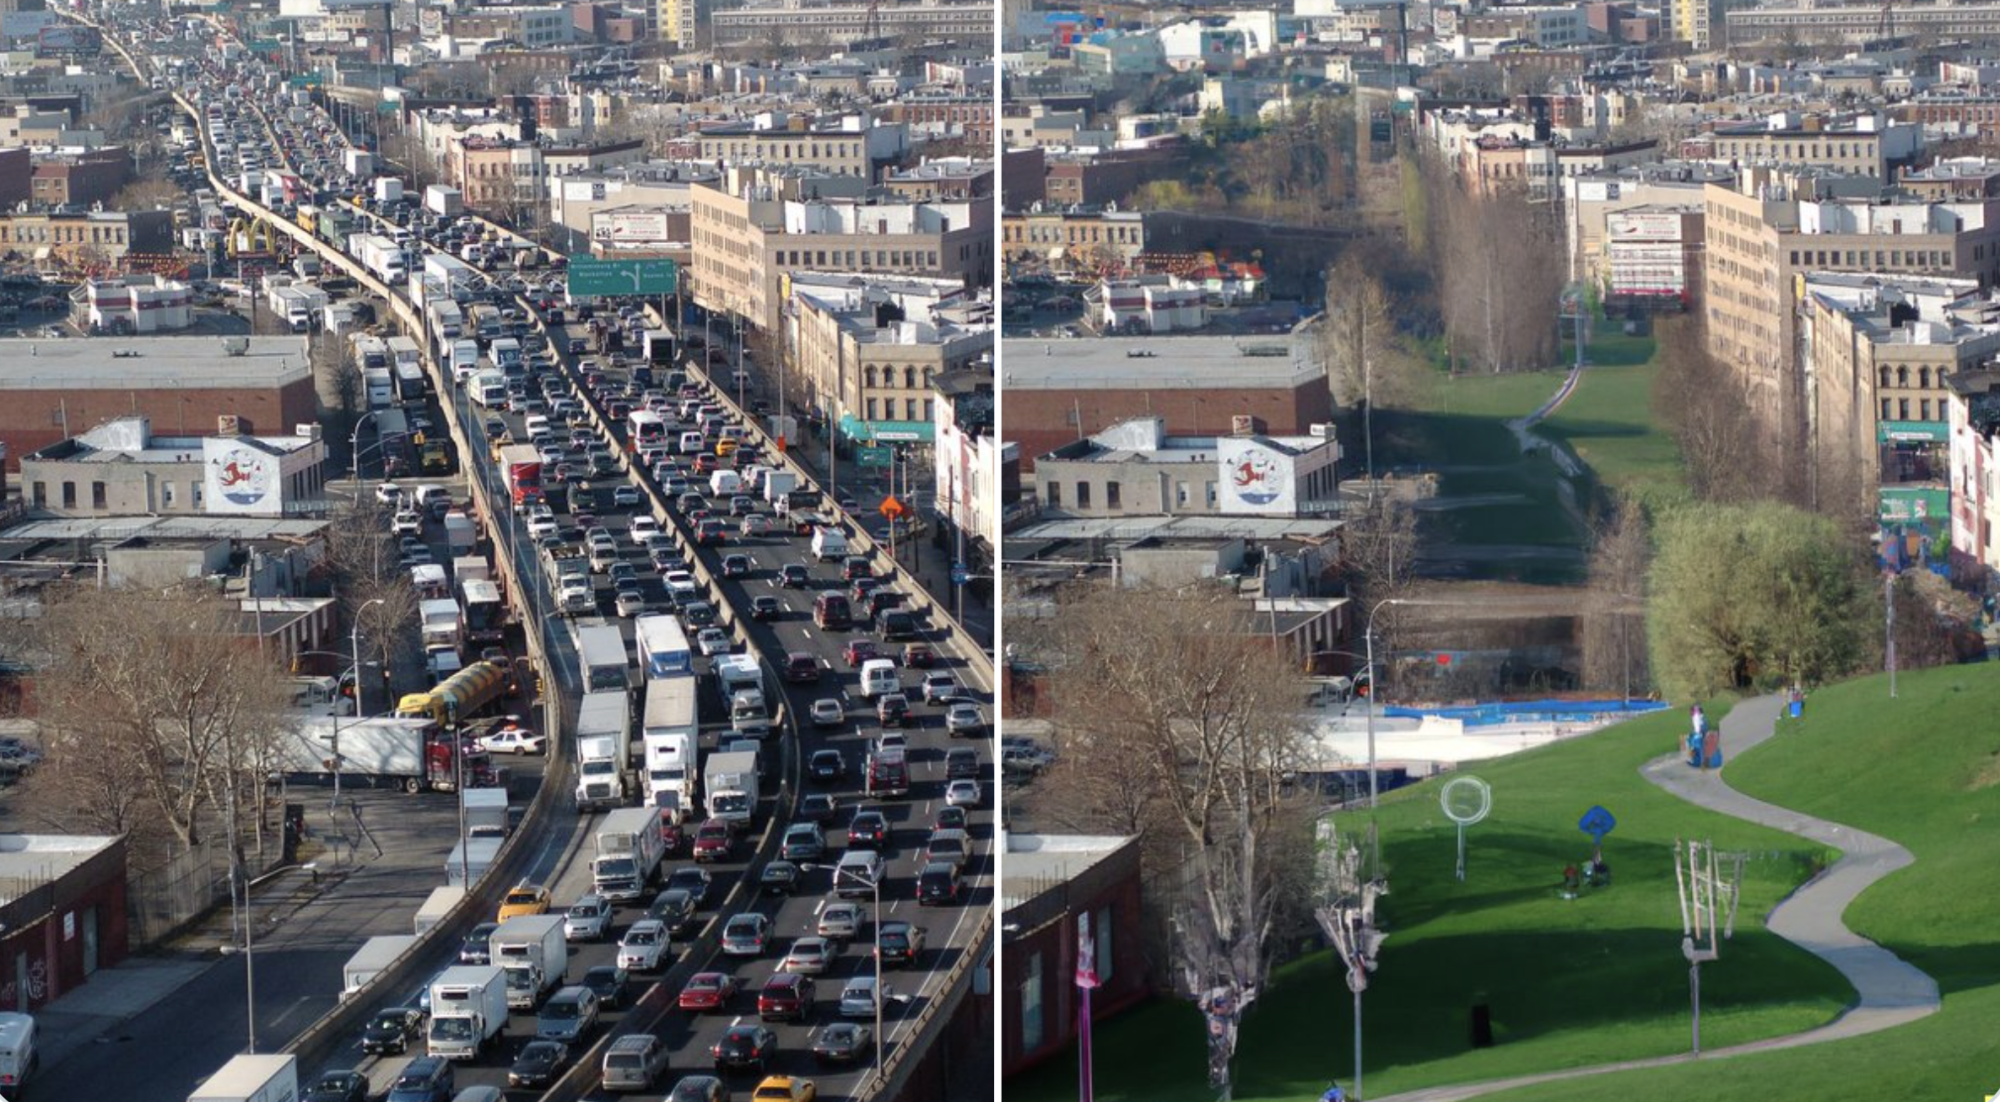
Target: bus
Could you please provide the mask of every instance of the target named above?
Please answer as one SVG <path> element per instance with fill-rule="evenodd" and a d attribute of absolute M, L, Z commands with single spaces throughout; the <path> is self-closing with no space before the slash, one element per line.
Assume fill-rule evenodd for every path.
<path fill-rule="evenodd" d="M 377 370 L 391 367 L 391 362 L 386 344 L 381 338 L 367 334 L 356 334 L 352 339 L 353 357 L 357 366 L 364 371 Z"/>
<path fill-rule="evenodd" d="M 647 681 L 694 675 L 692 652 L 686 634 L 677 618 L 671 615 L 640 616 L 635 622 L 635 634 L 640 665 Z"/>
<path fill-rule="evenodd" d="M 623 637 L 619 628 L 600 619 L 576 621 L 575 633 L 584 692 L 625 691 L 630 687 L 629 662 Z"/>
<path fill-rule="evenodd" d="M 467 640 L 474 644 L 500 643 L 504 638 L 505 610 L 497 584 L 491 580 L 468 578 L 461 581 L 462 602 Z"/>
<path fill-rule="evenodd" d="M 394 336 L 387 339 L 385 343 L 387 352 L 392 361 L 397 383 L 399 397 L 405 401 L 421 400 L 426 392 L 426 382 L 423 370 L 420 350 L 414 339 L 404 336 Z"/>
<path fill-rule="evenodd" d="M 629 414 L 628 425 L 627 450 L 636 452 L 642 449 L 668 446 L 667 425 L 663 415 L 654 411 L 643 409 L 635 409 Z"/>

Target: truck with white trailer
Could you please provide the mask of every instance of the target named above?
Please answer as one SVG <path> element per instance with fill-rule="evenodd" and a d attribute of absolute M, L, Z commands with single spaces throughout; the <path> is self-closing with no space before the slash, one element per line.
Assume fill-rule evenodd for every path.
<path fill-rule="evenodd" d="M 685 808 L 692 803 L 696 774 L 696 759 L 699 731 L 697 687 L 694 677 L 650 681 L 647 685 L 641 730 L 646 802 L 652 804 L 657 793 L 670 790 L 680 794 L 680 805 Z"/>
<path fill-rule="evenodd" d="M 470 837 L 455 846 L 447 857 L 444 868 L 448 885 L 459 886 L 477 882 L 494 864 L 504 839 L 488 837 Z"/>
<path fill-rule="evenodd" d="M 475 1060 L 505 1032 L 509 1010 L 505 970 L 495 965 L 459 965 L 448 968 L 433 979 L 430 990 L 430 1020 L 427 1038 L 427 1054 L 451 1060 Z"/>
<path fill-rule="evenodd" d="M 417 935 L 399 935 L 370 936 L 343 966 L 341 999 L 348 998 L 372 981 L 417 941 Z"/>
<path fill-rule="evenodd" d="M 395 286 L 400 286 L 408 276 L 403 250 L 392 239 L 376 234 L 356 232 L 349 235 L 347 251 L 380 281 Z"/>
<path fill-rule="evenodd" d="M 287 1054 L 277 1055 L 236 1055 L 188 1095 L 188 1102 L 297 1102 L 299 1096 L 296 1056 Z"/>
<path fill-rule="evenodd" d="M 466 896 L 466 889 L 458 884 L 435 887 L 413 918 L 413 932 L 419 935 L 444 921 L 450 913 Z"/>
<path fill-rule="evenodd" d="M 489 939 L 490 960 L 506 972 L 506 1004 L 512 1009 L 534 1009 L 545 994 L 562 984 L 567 968 L 567 946 L 565 936 L 565 916 L 560 914 L 516 916 L 500 923 Z"/>
<path fill-rule="evenodd" d="M 578 781 L 575 793 L 579 808 L 587 811 L 604 810 L 624 806 L 631 794 L 628 778 L 630 711 L 629 693 L 625 689 L 587 693 L 580 704 L 576 732 L 578 759 Z"/>
<path fill-rule="evenodd" d="M 490 788 L 468 789 L 461 796 L 464 820 L 468 837 L 479 838 L 504 838 L 511 828 L 509 798 L 506 788 Z"/>
<path fill-rule="evenodd" d="M 619 809 L 608 814 L 595 832 L 595 855 L 591 863 L 592 881 L 595 892 L 614 902 L 626 902 L 642 899 L 664 856 L 658 810 L 649 806 Z"/>
<path fill-rule="evenodd" d="M 408 792 L 453 791 L 458 787 L 458 762 L 454 762 L 452 740 L 438 737 L 439 726 L 433 719 L 384 716 L 358 719 L 310 715 L 280 727 L 272 748 L 270 773 L 295 781 L 331 781 L 337 772 L 343 784 L 361 787 L 399 787 Z M 491 756 L 482 751 L 467 751 L 463 764 L 468 784 L 491 783 Z"/>

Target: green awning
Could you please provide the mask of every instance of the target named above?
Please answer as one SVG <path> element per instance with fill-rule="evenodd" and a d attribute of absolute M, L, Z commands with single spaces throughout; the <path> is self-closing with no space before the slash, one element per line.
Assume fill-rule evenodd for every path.
<path fill-rule="evenodd" d="M 1949 426 L 1943 421 L 1901 421 L 1891 420 L 1878 422 L 1878 442 L 1912 443 L 1917 442 L 1948 443 Z"/>

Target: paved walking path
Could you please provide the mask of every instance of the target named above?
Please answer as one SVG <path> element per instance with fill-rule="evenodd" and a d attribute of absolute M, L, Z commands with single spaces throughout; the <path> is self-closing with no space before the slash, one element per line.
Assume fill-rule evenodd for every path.
<path fill-rule="evenodd" d="M 1904 1024 L 1934 1013 L 1940 1005 L 1937 983 L 1923 972 L 1844 926 L 1841 916 L 1852 901 L 1874 882 L 1914 861 L 1907 850 L 1887 839 L 1747 797 L 1725 784 L 1721 772 L 1694 771 L 1679 753 L 1650 761 L 1641 771 L 1649 781 L 1693 804 L 1793 834 L 1842 851 L 1843 859 L 1781 901 L 1765 919 L 1768 929 L 1836 967 L 1856 989 L 1857 1001 L 1831 1023 L 1804 1032 L 1703 1052 L 1702 1061 L 1855 1037 Z M 1443 1086 L 1387 1096 L 1379 1102 L 1453 1102 L 1524 1086 L 1626 1070 L 1668 1066 L 1695 1061 L 1689 1053 L 1477 1083 Z M 1722 721 L 1722 746 L 1727 760 L 1773 737 L 1783 724 L 1784 698 L 1774 695 L 1743 701 Z"/>

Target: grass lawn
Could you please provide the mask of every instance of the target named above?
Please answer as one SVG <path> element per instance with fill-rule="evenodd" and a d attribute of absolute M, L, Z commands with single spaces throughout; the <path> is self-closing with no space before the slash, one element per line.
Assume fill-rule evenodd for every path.
<path fill-rule="evenodd" d="M 1804 878 L 1811 854 L 1797 839 L 1702 811 L 1653 788 L 1638 775 L 1639 765 L 1675 744 L 1685 717 L 1669 712 L 1471 770 L 1494 786 L 1493 815 L 1470 831 L 1467 882 L 1454 880 L 1455 830 L 1438 810 L 1435 783 L 1405 790 L 1386 800 L 1379 817 L 1392 894 L 1380 904 L 1390 935 L 1364 1009 L 1368 1093 L 1374 1096 L 1405 1089 L 1681 1051 L 1688 1040 L 1687 986 L 1669 846 L 1677 836 L 1703 837 L 1757 854 L 1746 875 L 1745 900 L 1726 965 L 1704 975 L 1704 1042 L 1715 1046 L 1796 1031 L 1828 1021 L 1852 995 L 1833 969 L 1763 931 L 1759 917 Z M 1316 1097 L 1335 1076 L 1351 1086 L 1351 1002 L 1331 953 L 1319 951 L 1282 969 L 1243 1028 L 1236 1098 L 1289 1102 Z M 1097 1031 L 1097 1087 L 1106 1101 L 1208 1102 L 1200 1024 L 1185 1004 L 1162 1000 L 1105 1024 Z M 1617 884 L 1570 902 L 1558 898 L 1562 865 L 1588 857 L 1589 841 L 1574 825 L 1585 810 L 1600 802 L 1620 820 L 1605 849 Z M 1074 1061 L 1059 1059 L 1007 1085 L 1007 1097 L 1046 1102 L 1074 1097 Z M 1490 1006 L 1497 1045 L 1480 1051 L 1469 1047 L 1469 1010 L 1476 1003 Z"/>
<path fill-rule="evenodd" d="M 1633 366 L 1589 366 L 1569 400 L 1537 429 L 1545 435 L 1565 441 L 1605 487 L 1653 496 L 1680 492 L 1685 484 L 1677 444 L 1654 420 L 1650 397 L 1657 368 L 1644 363 Z"/>
<path fill-rule="evenodd" d="M 2000 842 L 1992 828 L 2000 813 L 2000 737 L 1991 721 L 2000 708 L 2000 677 L 1981 665 L 1901 674 L 1898 701 L 1888 700 L 1885 679 L 1877 675 L 1815 692 L 1802 727 L 1744 755 L 1729 767 L 1730 783 L 1750 794 L 1892 838 L 1910 850 L 1917 862 L 1864 893 L 1848 910 L 1847 925 L 1890 948 L 1936 978 L 1945 999 L 1941 1012 L 1912 1025 L 1853 1040 L 1696 1066 L 1552 1084 L 1491 1096 L 1511 1102 L 1573 1102 L 1611 1098 L 1624 1102 L 1760 1102 L 1845 1096 L 1861 1091 L 1908 1099 L 1979 1099 L 2000 1087 L 2000 947 L 1992 916 L 2000 891 Z M 1704 987 L 1734 967 L 1726 950 L 1722 962 L 1704 972 Z"/>
<path fill-rule="evenodd" d="M 1466 374 L 1453 376 L 1441 371 L 1427 372 L 1416 397 L 1415 409 L 1429 413 L 1505 420 L 1526 416 L 1550 398 L 1560 386 L 1567 373 L 1566 369 L 1504 374 Z"/>

